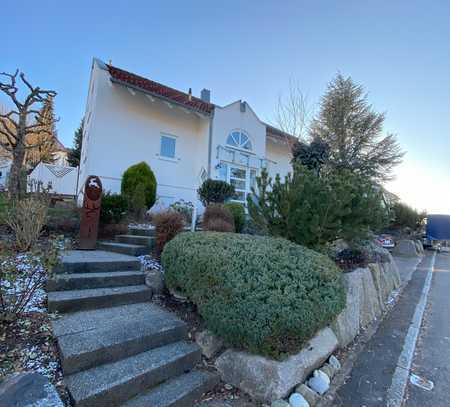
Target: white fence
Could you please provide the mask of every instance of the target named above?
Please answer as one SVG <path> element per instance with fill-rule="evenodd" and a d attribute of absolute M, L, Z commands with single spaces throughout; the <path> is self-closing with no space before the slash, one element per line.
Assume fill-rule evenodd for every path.
<path fill-rule="evenodd" d="M 33 183 L 41 183 L 45 187 L 50 187 L 50 193 L 55 194 L 62 195 L 75 196 L 77 192 L 78 167 L 61 166 L 50 164 L 39 163 L 27 178 Z"/>

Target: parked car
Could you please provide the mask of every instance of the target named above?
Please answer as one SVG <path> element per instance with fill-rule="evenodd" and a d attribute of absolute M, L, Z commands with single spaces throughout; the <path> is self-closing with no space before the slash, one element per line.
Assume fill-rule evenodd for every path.
<path fill-rule="evenodd" d="M 377 237 L 377 240 L 378 242 L 383 248 L 390 249 L 395 247 L 395 242 L 392 236 L 383 234 Z"/>

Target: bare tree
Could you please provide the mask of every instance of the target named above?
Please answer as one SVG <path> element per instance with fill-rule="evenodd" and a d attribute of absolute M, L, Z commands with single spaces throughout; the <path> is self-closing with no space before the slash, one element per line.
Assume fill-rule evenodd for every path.
<path fill-rule="evenodd" d="M 39 108 L 49 98 L 55 97 L 57 93 L 52 90 L 47 90 L 32 86 L 23 73 L 16 70 L 15 74 L 1 73 L 0 76 L 7 78 L 0 82 L 0 90 L 8 96 L 14 105 L 14 109 L 4 114 L 0 114 L 0 146 L 12 155 L 12 163 L 9 176 L 8 187 L 9 194 L 13 197 L 16 197 L 25 190 L 26 186 L 21 176 L 27 149 L 36 148 L 37 145 L 27 143 L 31 135 L 35 135 L 38 144 L 41 135 L 48 134 L 48 123 L 45 122 L 42 112 Z M 29 94 L 20 102 L 17 93 L 19 90 L 17 82 L 18 76 Z"/>
<path fill-rule="evenodd" d="M 283 131 L 298 138 L 300 140 L 305 140 L 307 136 L 309 128 L 309 124 L 312 110 L 308 102 L 308 98 L 303 92 L 298 81 L 290 80 L 289 83 L 289 89 L 287 95 L 280 95 L 278 99 L 278 103 L 275 116 L 275 121 L 278 127 Z"/>

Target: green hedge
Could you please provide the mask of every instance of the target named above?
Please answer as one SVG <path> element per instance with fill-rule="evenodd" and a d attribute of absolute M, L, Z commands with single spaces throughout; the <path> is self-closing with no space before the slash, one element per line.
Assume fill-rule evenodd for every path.
<path fill-rule="evenodd" d="M 332 321 L 345 306 L 345 293 L 341 274 L 335 265 L 328 257 L 280 238 L 211 232 L 181 233 L 167 244 L 161 256 L 168 286 L 184 294 L 196 304 L 209 329 L 224 339 L 227 345 L 257 353 L 278 358 L 297 351 L 320 329 Z"/>

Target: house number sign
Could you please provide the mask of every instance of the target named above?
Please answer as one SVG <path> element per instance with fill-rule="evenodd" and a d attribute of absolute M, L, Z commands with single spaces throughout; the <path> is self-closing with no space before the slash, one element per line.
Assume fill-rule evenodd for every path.
<path fill-rule="evenodd" d="M 102 186 L 99 176 L 90 176 L 86 179 L 83 205 L 82 209 L 80 229 L 80 237 L 79 248 L 83 250 L 95 250 L 97 241 L 99 220 L 100 214 L 102 194 Z"/>

